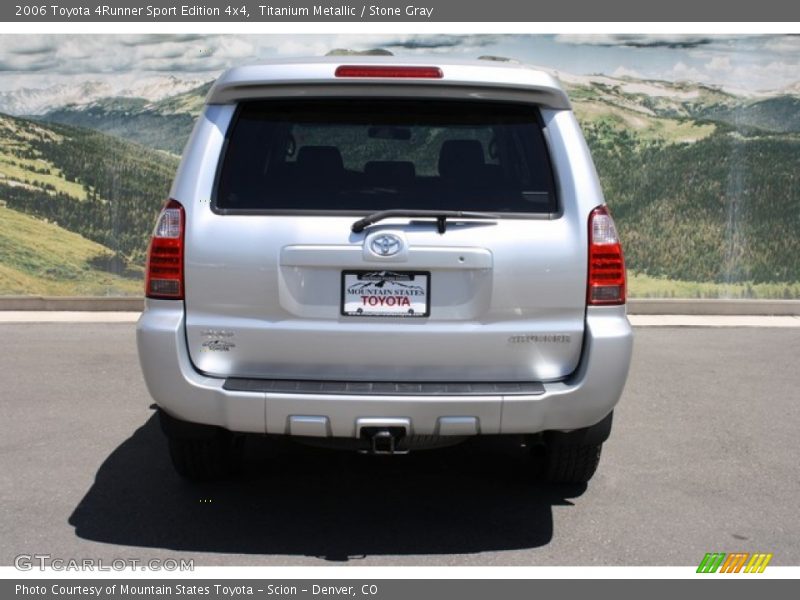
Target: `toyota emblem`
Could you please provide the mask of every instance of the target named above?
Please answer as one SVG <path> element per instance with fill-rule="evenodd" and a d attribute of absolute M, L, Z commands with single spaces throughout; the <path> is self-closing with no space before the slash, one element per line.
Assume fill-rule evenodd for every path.
<path fill-rule="evenodd" d="M 398 253 L 402 246 L 402 241 L 398 236 L 391 234 L 381 234 L 372 238 L 369 243 L 370 249 L 377 255 L 384 257 L 392 256 Z"/>

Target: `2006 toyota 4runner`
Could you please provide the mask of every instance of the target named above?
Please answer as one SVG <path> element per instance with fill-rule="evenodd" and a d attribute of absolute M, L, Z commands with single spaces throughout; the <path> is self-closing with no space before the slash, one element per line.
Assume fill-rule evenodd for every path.
<path fill-rule="evenodd" d="M 545 73 L 510 64 L 319 59 L 234 68 L 224 73 L 213 86 L 186 149 L 168 201 L 160 213 L 148 252 L 145 309 L 137 328 L 139 356 L 148 389 L 155 400 L 176 470 L 187 478 L 215 477 L 228 471 L 241 434 L 276 434 L 378 453 L 398 453 L 455 442 L 476 435 L 521 435 L 538 449 L 547 480 L 585 483 L 593 474 L 627 376 L 633 337 L 626 313 L 626 282 L 623 253 L 589 153 L 565 92 Z"/>

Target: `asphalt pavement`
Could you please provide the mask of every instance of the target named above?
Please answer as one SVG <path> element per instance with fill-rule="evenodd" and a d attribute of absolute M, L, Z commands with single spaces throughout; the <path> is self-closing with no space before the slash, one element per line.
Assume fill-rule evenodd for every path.
<path fill-rule="evenodd" d="M 236 480 L 191 486 L 174 475 L 137 363 L 133 323 L 1 323 L 0 370 L 0 565 L 11 565 L 18 554 L 45 554 L 64 559 L 101 558 L 193 558 L 197 565 L 697 565 L 706 552 L 773 552 L 772 565 L 800 565 L 800 333 L 797 328 L 725 327 L 637 327 L 632 371 L 595 479 L 588 486 L 551 486 L 533 482 L 525 450 L 511 441 L 480 440 L 449 449 L 385 458 L 314 449 L 279 440 L 250 440 L 244 470 Z"/>

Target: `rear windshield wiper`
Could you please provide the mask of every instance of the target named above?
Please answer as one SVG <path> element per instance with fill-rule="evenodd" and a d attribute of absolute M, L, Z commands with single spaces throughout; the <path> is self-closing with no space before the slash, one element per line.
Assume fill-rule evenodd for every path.
<path fill-rule="evenodd" d="M 374 213 L 356 221 L 352 224 L 351 229 L 354 233 L 360 233 L 368 226 L 388 218 L 399 217 L 428 217 L 437 219 L 437 230 L 442 235 L 446 230 L 446 218 L 465 219 L 497 219 L 501 217 L 498 214 L 481 212 L 457 211 L 445 210 L 441 211 L 433 210 L 423 210 L 393 209 Z"/>

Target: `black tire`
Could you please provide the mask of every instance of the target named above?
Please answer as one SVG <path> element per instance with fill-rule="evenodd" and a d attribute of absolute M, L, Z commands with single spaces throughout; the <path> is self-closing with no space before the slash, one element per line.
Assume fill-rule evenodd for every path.
<path fill-rule="evenodd" d="M 193 481 L 206 481 L 224 478 L 233 472 L 241 457 L 242 439 L 221 428 L 182 421 L 160 410 L 161 427 L 167 438 L 170 457 L 174 468 L 181 477 Z"/>
<path fill-rule="evenodd" d="M 224 478 L 232 473 L 236 461 L 232 441 L 228 436 L 220 436 L 213 439 L 168 439 L 170 457 L 174 468 L 181 477 L 191 481 L 208 481 Z"/>
<path fill-rule="evenodd" d="M 545 448 L 544 456 L 543 477 L 546 481 L 553 483 L 587 483 L 595 473 L 599 463 L 602 448 L 602 444 L 548 444 Z"/>

